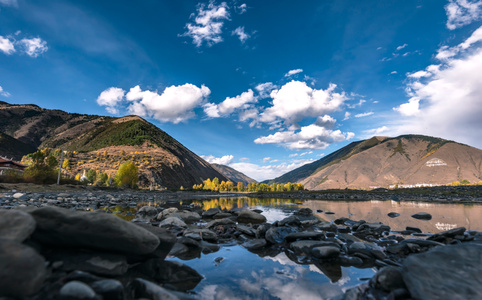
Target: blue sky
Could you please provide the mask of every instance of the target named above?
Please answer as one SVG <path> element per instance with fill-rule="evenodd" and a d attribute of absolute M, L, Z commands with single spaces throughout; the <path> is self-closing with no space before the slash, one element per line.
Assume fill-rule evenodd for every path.
<path fill-rule="evenodd" d="M 270 179 L 330 153 L 354 141 L 377 135 L 423 134 L 456 140 L 482 149 L 482 0 L 440 0 L 358 1 L 354 0 L 282 1 L 58 1 L 0 0 L 0 100 L 15 104 L 32 103 L 47 108 L 79 113 L 118 116 L 137 114 L 151 122 L 209 161 L 229 165 L 258 180 Z"/>

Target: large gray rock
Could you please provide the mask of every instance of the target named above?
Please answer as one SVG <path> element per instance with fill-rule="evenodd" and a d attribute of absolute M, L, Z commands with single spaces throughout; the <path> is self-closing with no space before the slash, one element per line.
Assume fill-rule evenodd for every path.
<path fill-rule="evenodd" d="M 170 251 L 174 245 L 176 241 L 176 237 L 166 229 L 155 226 L 153 226 L 150 224 L 139 223 L 135 223 L 136 225 L 141 227 L 147 230 L 155 235 L 159 238 L 160 242 L 158 247 L 152 253 L 148 254 L 156 258 L 164 259 Z"/>
<path fill-rule="evenodd" d="M 301 240 L 291 243 L 290 248 L 296 253 L 303 253 L 309 255 L 312 253 L 312 249 L 316 247 L 325 247 L 323 246 L 338 247 L 339 249 L 339 245 L 337 243 L 325 241 L 302 240 Z"/>
<path fill-rule="evenodd" d="M 111 279 L 104 279 L 106 280 L 101 280 L 91 283 L 91 287 L 95 292 L 103 297 L 103 300 L 120 300 L 124 299 L 124 288 L 121 282 L 117 280 Z"/>
<path fill-rule="evenodd" d="M 189 224 L 193 223 L 198 222 L 200 221 L 201 217 L 198 213 L 189 211 L 181 211 L 176 214 L 186 223 Z"/>
<path fill-rule="evenodd" d="M 149 220 L 157 217 L 158 212 L 156 208 L 151 206 L 144 206 L 138 210 L 136 214 L 138 216 L 143 219 L 147 219 Z"/>
<path fill-rule="evenodd" d="M 74 300 L 78 299 L 81 300 L 88 300 L 92 299 L 92 300 L 96 299 L 96 293 L 86 284 L 82 282 L 78 281 L 71 281 L 62 286 L 59 292 L 60 299 L 64 300 Z"/>
<path fill-rule="evenodd" d="M 30 212 L 36 221 L 37 227 L 32 236 L 33 239 L 41 243 L 61 246 L 80 247 L 132 254 L 145 254 L 153 252 L 158 246 L 160 242 L 157 236 L 142 228 L 136 225 L 109 214 L 73 211 L 56 207 L 44 207 Z"/>
<path fill-rule="evenodd" d="M 297 232 L 294 228 L 288 227 L 275 227 L 273 226 L 266 231 L 265 235 L 265 239 L 269 242 L 273 244 L 278 244 L 283 242 L 285 237 L 289 234 L 292 233 Z"/>
<path fill-rule="evenodd" d="M 158 214 L 157 219 L 160 220 L 167 218 L 168 215 L 173 214 L 178 212 L 178 209 L 174 207 L 170 208 L 168 208 L 164 210 Z"/>
<path fill-rule="evenodd" d="M 210 228 L 210 229 L 218 226 L 219 225 L 234 225 L 235 223 L 233 220 L 226 218 L 222 219 L 217 219 L 207 223 L 205 226 L 206 228 Z"/>
<path fill-rule="evenodd" d="M 186 228 L 188 227 L 186 223 L 184 221 L 177 217 L 168 217 L 159 223 L 159 227 L 175 227 Z"/>
<path fill-rule="evenodd" d="M 0 238 L 2 238 L 22 242 L 35 230 L 36 223 L 33 217 L 29 214 L 25 212 L 18 210 L 8 210 L 0 209 Z"/>
<path fill-rule="evenodd" d="M 266 217 L 261 214 L 255 212 L 250 210 L 243 210 L 238 213 L 237 221 L 240 223 L 252 223 L 257 224 L 261 223 L 266 222 Z"/>
<path fill-rule="evenodd" d="M 353 255 L 355 255 L 359 253 L 370 258 L 378 259 L 382 260 L 386 258 L 386 255 L 381 247 L 372 244 L 361 242 L 356 242 L 351 244 L 348 248 L 348 254 Z"/>
<path fill-rule="evenodd" d="M 183 236 L 188 237 L 192 239 L 199 240 L 199 241 L 204 240 L 213 242 L 217 242 L 218 240 L 217 234 L 208 229 L 188 229 L 183 232 Z"/>
<path fill-rule="evenodd" d="M 41 287 L 47 275 L 45 264 L 45 259 L 41 256 L 32 248 L 11 240 L 0 239 L 0 296 L 6 296 L 20 298 L 30 295 L 38 291 Z"/>
<path fill-rule="evenodd" d="M 405 283 L 413 299 L 450 299 L 454 300 L 471 299 L 482 299 L 482 255 L 482 245 L 474 244 L 462 244 L 437 247 L 425 253 L 411 255 L 404 261 L 402 274 Z"/>
<path fill-rule="evenodd" d="M 253 250 L 260 249 L 266 246 L 267 244 L 266 240 L 264 239 L 255 239 L 247 241 L 246 242 L 242 244 L 242 246 L 249 250 Z"/>
<path fill-rule="evenodd" d="M 314 257 L 322 259 L 330 259 L 335 258 L 339 256 L 341 251 L 339 247 L 331 246 L 322 246 L 320 247 L 316 247 L 312 248 L 311 253 Z"/>

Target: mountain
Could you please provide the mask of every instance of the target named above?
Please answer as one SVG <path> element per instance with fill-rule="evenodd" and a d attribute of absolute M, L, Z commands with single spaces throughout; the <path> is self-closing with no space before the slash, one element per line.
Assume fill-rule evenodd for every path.
<path fill-rule="evenodd" d="M 64 171 L 69 175 L 82 174 L 84 170 L 91 169 L 110 174 L 114 174 L 121 163 L 127 161 L 133 161 L 139 168 L 139 184 L 143 186 L 151 185 L 172 188 L 184 187 L 189 188 L 196 184 L 200 184 L 205 179 L 217 177 L 221 180 L 228 181 L 226 177 L 213 168 L 210 164 L 195 154 L 169 135 L 152 124 L 137 116 L 130 116 L 119 118 L 89 115 L 73 114 L 57 110 L 44 109 L 34 105 L 12 105 L 0 101 L 0 130 L 23 143 L 39 149 L 48 148 L 62 148 L 68 152 L 67 158 L 71 167 Z"/>
<path fill-rule="evenodd" d="M 472 183 L 476 183 L 482 180 L 482 150 L 455 142 L 433 137 L 418 135 L 405 135 L 394 138 L 378 137 L 353 143 L 309 165 L 299 168 L 280 177 L 301 183 L 309 190 L 381 187 L 387 187 L 391 185 L 407 186 L 419 184 L 449 184 L 456 181 L 467 180 Z"/>
<path fill-rule="evenodd" d="M 256 183 L 257 181 L 238 171 L 230 167 L 225 165 L 217 164 L 212 163 L 211 166 L 219 172 L 234 182 L 242 182 L 245 186 L 249 183 Z"/>
<path fill-rule="evenodd" d="M 0 156 L 6 157 L 12 159 L 19 161 L 25 155 L 36 151 L 35 147 L 31 145 L 18 140 L 4 133 L 0 132 Z"/>

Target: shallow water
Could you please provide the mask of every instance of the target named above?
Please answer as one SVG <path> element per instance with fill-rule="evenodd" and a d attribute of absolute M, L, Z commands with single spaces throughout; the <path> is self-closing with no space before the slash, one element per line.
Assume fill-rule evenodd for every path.
<path fill-rule="evenodd" d="M 324 299 L 333 297 L 373 276 L 376 270 L 370 269 L 347 268 L 334 265 L 301 265 L 297 257 L 288 257 L 289 253 L 259 254 L 252 253 L 240 246 L 224 246 L 218 252 L 203 254 L 198 258 L 184 261 L 174 257 L 168 259 L 181 261 L 196 270 L 205 277 L 193 291 L 203 299 Z M 463 226 L 470 230 L 482 230 L 482 204 L 446 204 L 415 202 L 375 201 L 338 201 L 278 199 L 245 198 L 222 198 L 187 201 L 179 203 L 143 203 L 128 209 L 118 207 L 110 209 L 121 217 L 129 220 L 135 217 L 135 210 L 145 205 L 151 205 L 165 207 L 181 207 L 185 205 L 202 206 L 204 210 L 215 207 L 230 209 L 246 207 L 260 209 L 267 218 L 270 223 L 287 217 L 300 208 L 307 207 L 313 210 L 320 219 L 332 221 L 343 216 L 355 220 L 363 219 L 369 222 L 381 222 L 390 226 L 393 231 L 405 230 L 406 226 L 419 227 L 423 232 L 433 233 Z M 427 212 L 433 216 L 432 220 L 424 221 L 415 219 L 410 216 L 419 212 Z M 392 219 L 386 215 L 390 212 L 398 212 L 400 216 Z M 335 214 L 325 214 L 330 212 Z"/>

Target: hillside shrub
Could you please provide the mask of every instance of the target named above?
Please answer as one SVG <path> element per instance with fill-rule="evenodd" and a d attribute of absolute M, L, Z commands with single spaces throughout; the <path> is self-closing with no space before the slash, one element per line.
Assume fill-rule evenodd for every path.
<path fill-rule="evenodd" d="M 138 169 L 136 165 L 132 162 L 129 161 L 124 163 L 120 165 L 118 170 L 115 176 L 115 180 L 116 186 L 123 187 L 137 188 L 138 176 Z"/>

